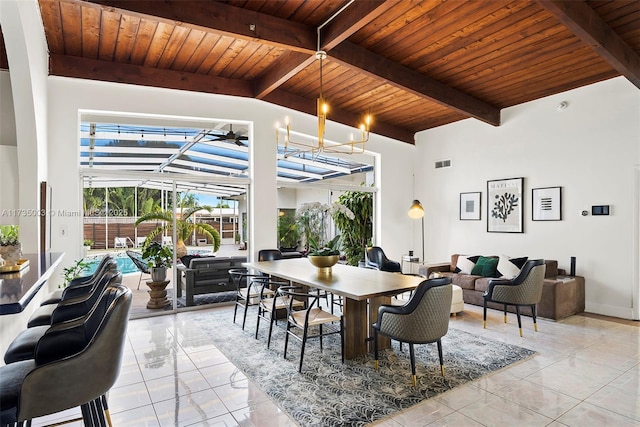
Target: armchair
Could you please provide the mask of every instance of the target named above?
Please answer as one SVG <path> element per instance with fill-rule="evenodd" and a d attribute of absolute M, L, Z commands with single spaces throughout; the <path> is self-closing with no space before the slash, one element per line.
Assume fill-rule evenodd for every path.
<path fill-rule="evenodd" d="M 441 339 L 448 332 L 449 318 L 452 295 L 452 287 L 450 278 L 444 277 L 434 279 L 424 280 L 416 289 L 408 303 L 402 306 L 383 305 L 379 308 L 377 322 L 372 325 L 374 330 L 374 346 L 375 368 L 378 369 L 378 334 L 409 344 L 413 386 L 417 384 L 415 361 L 414 344 L 424 344 L 436 342 L 437 344 L 442 376 L 444 376 L 444 368 Z"/>
<path fill-rule="evenodd" d="M 381 247 L 376 246 L 371 247 L 367 247 L 365 252 L 366 256 L 366 260 L 365 262 L 367 267 L 374 268 L 378 270 L 390 272 L 402 272 L 400 263 L 387 258 L 384 252 Z"/>
<path fill-rule="evenodd" d="M 520 335 L 522 337 L 522 331 L 521 318 L 519 306 L 530 306 L 535 331 L 537 332 L 536 311 L 536 306 L 541 300 L 546 267 L 545 263 L 543 259 L 527 261 L 517 276 L 511 280 L 499 279 L 494 279 L 489 282 L 487 290 L 483 295 L 484 302 L 483 307 L 483 327 L 486 328 L 487 312 L 487 302 L 494 302 L 503 304 L 504 308 L 504 322 L 507 323 L 507 305 L 515 305 Z"/>

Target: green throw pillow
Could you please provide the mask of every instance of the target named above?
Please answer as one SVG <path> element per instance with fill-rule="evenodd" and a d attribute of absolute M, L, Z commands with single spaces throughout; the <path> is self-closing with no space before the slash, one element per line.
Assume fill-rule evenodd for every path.
<path fill-rule="evenodd" d="M 472 275 L 476 275 L 486 277 L 495 277 L 498 263 L 499 259 L 495 258 L 483 257 L 481 256 L 476 263 L 471 272 Z"/>

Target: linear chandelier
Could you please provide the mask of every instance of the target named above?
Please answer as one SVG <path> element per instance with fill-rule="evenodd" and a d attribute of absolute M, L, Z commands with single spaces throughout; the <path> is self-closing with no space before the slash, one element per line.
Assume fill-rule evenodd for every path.
<path fill-rule="evenodd" d="M 318 49 L 315 55 L 319 61 L 320 75 L 320 92 L 317 101 L 317 115 L 318 121 L 317 140 L 314 138 L 308 141 L 294 141 L 291 137 L 291 125 L 288 117 L 285 117 L 284 157 L 294 156 L 304 153 L 311 153 L 315 158 L 320 152 L 349 154 L 364 153 L 364 147 L 369 138 L 372 116 L 368 113 L 364 118 L 363 122 L 359 126 L 359 138 L 355 140 L 352 133 L 348 142 L 336 143 L 325 141 L 325 126 L 329 105 L 326 101 L 323 94 L 323 60 L 327 58 L 327 53 L 320 49 L 320 28 L 318 28 Z M 280 144 L 280 129 L 279 124 L 276 124 L 276 138 L 279 147 Z"/>

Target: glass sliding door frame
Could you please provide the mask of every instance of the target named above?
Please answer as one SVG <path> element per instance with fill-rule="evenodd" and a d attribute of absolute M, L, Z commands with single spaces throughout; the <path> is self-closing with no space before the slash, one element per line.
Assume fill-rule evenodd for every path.
<path fill-rule="evenodd" d="M 161 181 L 163 184 L 163 191 L 171 191 L 173 220 L 172 229 L 172 242 L 177 243 L 176 222 L 178 210 L 177 201 L 178 183 L 203 184 L 232 185 L 238 187 L 244 187 L 245 194 L 248 194 L 250 189 L 250 178 L 220 177 L 215 176 L 209 177 L 198 175 L 189 175 L 170 173 L 129 172 L 123 171 L 102 170 L 91 168 L 91 169 L 80 169 L 80 188 L 84 189 L 84 179 L 89 177 L 93 178 L 108 179 L 112 179 L 114 184 L 110 187 L 117 187 L 118 181 L 126 182 L 151 180 L 156 181 Z M 166 314 L 169 312 L 176 313 L 179 311 L 177 304 L 177 292 L 173 291 L 172 294 L 171 304 L 172 310 L 163 310 L 157 313 L 149 313 L 147 317 Z M 172 268 L 172 276 L 171 280 L 174 285 L 174 290 L 178 285 L 178 272 L 177 268 Z M 177 265 L 177 258 L 176 251 L 173 251 L 173 266 Z M 180 311 L 193 309 L 197 309 L 195 307 L 189 307 L 181 308 Z M 83 191 L 79 195 L 81 207 L 83 200 Z M 81 225 L 84 230 L 84 220 Z M 168 188 L 165 190 L 164 183 Z M 83 235 L 83 231 L 79 235 Z"/>

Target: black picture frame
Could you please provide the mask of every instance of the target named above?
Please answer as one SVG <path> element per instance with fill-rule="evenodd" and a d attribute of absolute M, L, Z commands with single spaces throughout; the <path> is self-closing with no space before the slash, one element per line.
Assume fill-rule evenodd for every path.
<path fill-rule="evenodd" d="M 524 192 L 524 177 L 512 178 L 487 181 L 487 232 L 514 233 L 524 233 L 524 228 L 523 221 L 524 203 L 523 196 Z"/>
<path fill-rule="evenodd" d="M 545 187 L 543 188 L 536 188 L 532 189 L 532 221 L 558 221 L 562 220 L 562 206 L 561 187 Z"/>
<path fill-rule="evenodd" d="M 481 192 L 465 192 L 460 194 L 460 209 L 459 220 L 481 220 Z"/>

